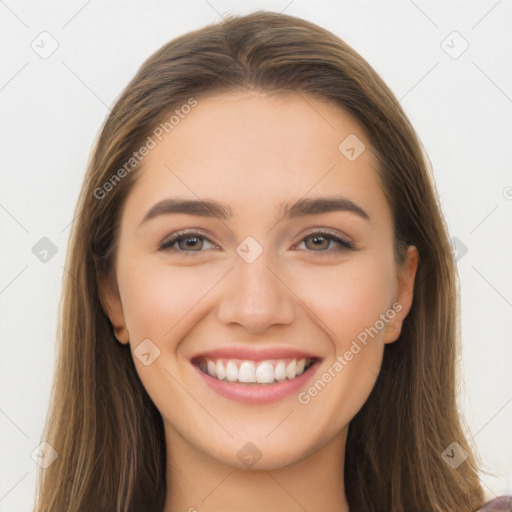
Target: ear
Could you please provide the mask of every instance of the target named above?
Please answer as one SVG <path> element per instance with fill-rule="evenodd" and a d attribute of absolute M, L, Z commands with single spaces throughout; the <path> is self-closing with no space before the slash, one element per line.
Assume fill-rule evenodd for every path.
<path fill-rule="evenodd" d="M 99 298 L 101 304 L 113 327 L 115 335 L 118 340 L 121 344 L 129 344 L 129 334 L 126 326 L 122 304 L 117 284 L 114 279 L 102 276 L 100 273 L 97 273 L 97 279 Z"/>
<path fill-rule="evenodd" d="M 407 251 L 406 258 L 403 267 L 399 268 L 397 275 L 398 280 L 397 293 L 392 309 L 395 311 L 395 315 L 385 327 L 383 339 L 383 343 L 391 343 L 397 340 L 401 333 L 403 322 L 410 310 L 412 305 L 415 278 L 418 265 L 419 257 L 417 247 L 410 245 Z"/>

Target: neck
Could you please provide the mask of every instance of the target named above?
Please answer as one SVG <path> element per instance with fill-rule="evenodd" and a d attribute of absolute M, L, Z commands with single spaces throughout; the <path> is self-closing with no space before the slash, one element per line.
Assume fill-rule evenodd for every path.
<path fill-rule="evenodd" d="M 223 463 L 190 444 L 173 429 L 166 424 L 167 469 L 167 493 L 164 512 L 241 512 L 260 512 L 264 510 L 271 512 L 295 512 L 307 510 L 328 510 L 334 512 L 348 512 L 348 504 L 345 493 L 344 482 L 344 464 L 345 448 L 348 426 L 325 445 L 309 455 L 284 467 L 266 470 L 241 468 Z"/>

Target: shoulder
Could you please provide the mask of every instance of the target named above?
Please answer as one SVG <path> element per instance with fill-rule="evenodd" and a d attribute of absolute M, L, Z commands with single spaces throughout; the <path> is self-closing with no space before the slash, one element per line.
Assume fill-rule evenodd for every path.
<path fill-rule="evenodd" d="M 480 508 L 474 512 L 512 512 L 512 496 L 508 495 L 509 496 L 499 496 L 487 502 Z"/>

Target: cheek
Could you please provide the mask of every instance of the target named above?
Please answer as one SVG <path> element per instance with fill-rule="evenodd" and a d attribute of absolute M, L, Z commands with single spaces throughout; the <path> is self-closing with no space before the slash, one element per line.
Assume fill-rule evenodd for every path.
<path fill-rule="evenodd" d="M 174 266 L 146 258 L 131 260 L 130 264 L 122 268 L 122 273 L 125 277 L 121 293 L 126 324 L 130 335 L 130 344 L 134 359 L 136 370 L 146 390 L 158 409 L 175 422 L 180 423 L 176 415 L 177 410 L 187 410 L 186 402 L 191 400 L 178 383 L 187 378 L 188 361 L 181 356 L 180 345 L 204 313 L 205 298 L 225 272 L 196 267 Z M 138 361 L 138 344 L 149 339 L 159 349 L 159 355 L 146 367 L 143 360 Z M 180 405 L 172 410 L 168 408 L 170 403 Z"/>
<path fill-rule="evenodd" d="M 391 306 L 394 292 L 393 269 L 387 260 L 369 255 L 359 255 L 349 262 L 334 266 L 316 267 L 300 274 L 305 277 L 297 279 L 294 286 L 299 290 L 298 294 L 308 306 L 323 322 L 327 334 L 334 339 L 336 351 L 345 350 L 346 345 L 361 332 L 375 324 L 381 314 L 385 313 Z"/>
<path fill-rule="evenodd" d="M 179 341 L 178 333 L 182 331 L 194 315 L 193 311 L 218 280 L 217 273 L 212 273 L 211 269 L 195 267 L 173 266 L 160 262 L 146 262 L 136 262 L 126 269 L 125 275 L 129 276 L 126 280 L 122 290 L 123 306 L 128 329 L 132 340 L 148 338 L 158 340 L 158 344 L 163 344 L 164 340 L 168 349 L 170 340 Z"/>
<path fill-rule="evenodd" d="M 299 397 L 299 402 L 305 411 L 304 422 L 304 429 L 324 429 L 329 435 L 333 435 L 353 418 L 365 403 L 375 384 L 381 365 L 384 351 L 382 315 L 390 310 L 394 291 L 392 267 L 381 258 L 361 258 L 348 265 L 340 265 L 327 271 L 318 269 L 313 273 L 308 273 L 308 295 L 303 288 L 302 296 L 308 297 L 307 305 L 322 321 L 326 334 L 330 337 L 332 354 L 322 363 L 321 370 L 309 387 L 305 389 Z"/>

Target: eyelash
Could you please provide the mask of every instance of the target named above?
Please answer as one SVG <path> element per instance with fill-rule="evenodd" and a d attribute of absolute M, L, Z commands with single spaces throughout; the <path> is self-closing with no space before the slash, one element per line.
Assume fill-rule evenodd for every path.
<path fill-rule="evenodd" d="M 195 238 L 207 240 L 211 242 L 208 238 L 199 232 L 182 230 L 175 233 L 162 241 L 159 248 L 160 251 L 178 252 L 182 253 L 186 257 L 193 256 L 193 253 L 205 252 L 201 250 L 197 251 L 188 251 L 172 248 L 173 245 L 183 239 L 191 238 Z M 356 249 L 354 244 L 342 238 L 327 230 L 319 230 L 310 232 L 297 244 L 292 247 L 294 248 L 307 239 L 315 236 L 316 235 L 320 235 L 329 240 L 339 243 L 342 247 L 337 249 L 329 249 L 317 251 L 312 250 L 307 252 L 328 253 L 334 252 L 337 253 L 347 250 L 355 251 Z"/>

